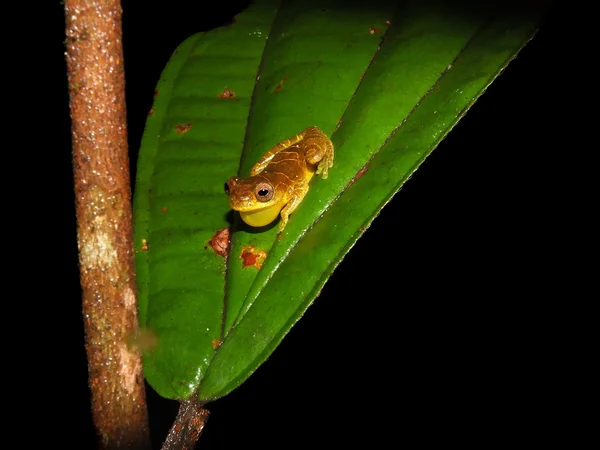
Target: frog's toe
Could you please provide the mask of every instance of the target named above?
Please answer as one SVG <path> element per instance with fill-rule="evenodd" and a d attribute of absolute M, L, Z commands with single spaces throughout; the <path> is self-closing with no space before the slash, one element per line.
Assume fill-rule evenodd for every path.
<path fill-rule="evenodd" d="M 332 168 L 333 163 L 332 159 L 328 158 L 329 159 L 323 159 L 319 164 L 316 171 L 316 174 L 322 174 L 322 178 L 327 178 L 328 174 L 328 170 L 331 166 Z"/>
<path fill-rule="evenodd" d="M 321 175 L 323 179 L 327 178 L 328 174 L 328 165 L 326 164 L 319 164 L 319 165 L 315 173 L 318 175 L 321 174 Z"/>
<path fill-rule="evenodd" d="M 286 226 L 288 221 L 287 217 L 284 217 L 282 216 L 279 224 L 277 233 L 279 234 L 280 233 L 284 230 Z"/>

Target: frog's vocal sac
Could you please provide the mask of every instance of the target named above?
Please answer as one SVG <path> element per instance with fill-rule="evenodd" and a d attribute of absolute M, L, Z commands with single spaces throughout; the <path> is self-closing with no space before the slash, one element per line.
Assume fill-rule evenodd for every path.
<path fill-rule="evenodd" d="M 309 182 L 314 174 L 321 174 L 323 179 L 327 178 L 329 168 L 333 167 L 334 151 L 333 143 L 318 127 L 314 126 L 306 129 L 297 135 L 279 143 L 272 148 L 252 167 L 249 178 L 232 177 L 225 184 L 225 190 L 228 194 L 231 208 L 240 212 L 241 219 L 250 226 L 257 227 L 268 225 L 280 215 L 281 219 L 278 230 L 279 234 L 285 227 L 290 216 L 302 201 L 309 189 Z"/>

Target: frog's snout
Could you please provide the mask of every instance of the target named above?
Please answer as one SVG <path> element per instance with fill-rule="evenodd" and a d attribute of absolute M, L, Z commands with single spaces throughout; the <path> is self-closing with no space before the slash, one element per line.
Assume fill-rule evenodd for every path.
<path fill-rule="evenodd" d="M 252 199 L 252 198 L 251 194 L 245 193 L 241 193 L 237 195 L 237 197 L 238 201 L 245 204 L 250 202 Z"/>

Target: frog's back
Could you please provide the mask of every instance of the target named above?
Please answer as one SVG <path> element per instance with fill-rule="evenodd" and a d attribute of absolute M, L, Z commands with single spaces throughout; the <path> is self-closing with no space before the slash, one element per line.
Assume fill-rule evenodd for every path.
<path fill-rule="evenodd" d="M 293 183 L 302 182 L 311 178 L 314 172 L 314 167 L 306 162 L 306 159 L 303 151 L 297 143 L 281 151 L 276 154 L 262 173 L 265 175 L 269 174 L 269 177 L 281 177 L 282 182 L 291 182 Z"/>

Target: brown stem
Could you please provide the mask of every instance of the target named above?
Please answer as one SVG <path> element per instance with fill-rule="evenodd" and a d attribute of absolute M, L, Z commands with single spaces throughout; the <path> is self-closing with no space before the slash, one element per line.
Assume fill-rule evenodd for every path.
<path fill-rule="evenodd" d="M 180 407 L 176 418 L 163 445 L 162 450 L 192 450 L 194 449 L 209 416 L 209 411 L 203 408 L 203 404 L 196 400 L 185 400 L 180 402 Z"/>
<path fill-rule="evenodd" d="M 137 331 L 137 307 L 132 238 L 132 218 L 127 139 L 122 42 L 121 7 L 118 0 L 65 0 L 67 60 L 72 128 L 73 156 L 80 272 L 93 418 L 104 449 L 150 449 L 147 414 L 140 353 L 127 343 Z"/>

